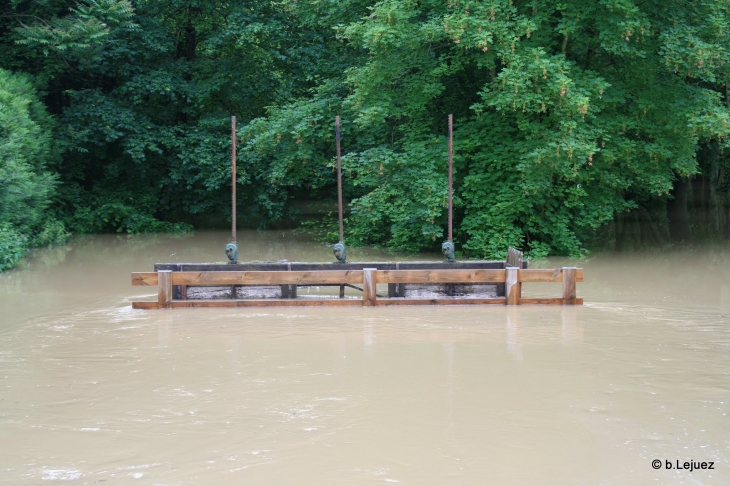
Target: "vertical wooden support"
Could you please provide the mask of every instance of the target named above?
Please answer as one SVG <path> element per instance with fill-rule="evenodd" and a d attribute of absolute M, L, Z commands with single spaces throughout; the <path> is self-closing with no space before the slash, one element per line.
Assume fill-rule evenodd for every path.
<path fill-rule="evenodd" d="M 570 305 L 576 305 L 576 280 L 575 276 L 576 272 L 576 267 L 562 267 L 563 303 L 563 304 Z"/>
<path fill-rule="evenodd" d="M 172 301 L 172 271 L 168 270 L 161 270 L 157 272 L 158 274 L 158 307 L 163 308 L 170 308 Z"/>
<path fill-rule="evenodd" d="M 341 298 L 341 299 L 345 297 L 345 285 L 340 285 L 339 290 L 339 298 Z"/>
<path fill-rule="evenodd" d="M 376 268 L 363 268 L 363 306 L 375 306 L 377 297 L 376 292 L 376 285 L 375 274 Z"/>
<path fill-rule="evenodd" d="M 184 285 L 180 286 L 180 299 L 183 300 L 187 300 L 187 285 Z"/>
<path fill-rule="evenodd" d="M 520 282 L 518 282 L 518 267 L 506 267 L 505 289 L 506 305 L 519 305 L 520 291 Z"/>
<path fill-rule="evenodd" d="M 393 298 L 397 296 L 397 290 L 396 286 L 397 284 L 392 283 L 388 283 L 388 296 L 389 298 Z"/>

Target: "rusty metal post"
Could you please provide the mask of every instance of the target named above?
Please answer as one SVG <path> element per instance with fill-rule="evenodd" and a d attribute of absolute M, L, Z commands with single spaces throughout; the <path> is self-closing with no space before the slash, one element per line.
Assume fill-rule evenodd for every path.
<path fill-rule="evenodd" d="M 336 149 L 337 167 L 338 189 L 338 200 L 339 222 L 339 242 L 344 244 L 343 219 L 343 210 L 342 187 L 341 159 L 340 138 L 340 118 L 338 114 L 335 119 L 336 125 Z"/>
<path fill-rule="evenodd" d="M 236 243 L 236 116 L 231 116 L 232 130 L 231 134 L 232 140 L 232 232 L 231 239 L 233 243 Z"/>
<path fill-rule="evenodd" d="M 453 115 L 448 115 L 449 131 L 448 154 L 448 241 L 453 242 L 453 235 L 452 233 L 453 223 L 452 186 L 453 149 Z"/>

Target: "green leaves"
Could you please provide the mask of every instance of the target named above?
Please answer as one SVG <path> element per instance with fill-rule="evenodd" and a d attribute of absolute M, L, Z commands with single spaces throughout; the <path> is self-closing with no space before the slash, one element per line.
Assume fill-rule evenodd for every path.
<path fill-rule="evenodd" d="M 56 162 L 58 155 L 51 144 L 51 134 L 54 124 L 38 99 L 29 77 L 15 74 L 0 68 L 0 272 L 17 264 L 26 253 L 29 245 L 41 245 L 57 243 L 65 239 L 67 235 L 62 224 L 54 220 L 47 212 L 58 180 L 49 171 L 47 166 Z"/>
<path fill-rule="evenodd" d="M 455 116 L 455 238 L 468 257 L 501 257 L 511 244 L 539 256 L 551 253 L 582 255 L 594 230 L 629 209 L 670 198 L 673 181 L 698 173 L 697 148 L 711 143 L 720 154 L 729 139 L 727 34 L 730 30 L 730 8 L 724 0 L 640 3 L 632 0 L 518 1 L 320 0 L 276 3 L 252 0 L 230 4 L 196 0 L 135 1 L 100 0 L 16 3 L 2 22 L 24 22 L 18 31 L 5 28 L 0 59 L 34 73 L 47 82 L 48 98 L 61 122 L 55 146 L 64 149 L 58 209 L 77 231 L 144 231 L 172 229 L 159 221 L 196 215 L 228 215 L 230 187 L 230 115 L 238 116 L 238 193 L 248 224 L 260 226 L 292 218 L 291 199 L 333 199 L 335 194 L 334 117 L 341 114 L 346 199 L 350 210 L 346 230 L 348 243 L 417 251 L 437 249 L 446 231 L 447 114 Z M 62 61 L 39 60 L 41 51 L 62 53 Z"/>
<path fill-rule="evenodd" d="M 71 8 L 71 14 L 65 17 L 48 19 L 30 15 L 17 15 L 22 26 L 17 29 L 22 37 L 17 43 L 29 46 L 41 46 L 46 56 L 52 50 L 62 53 L 73 50 L 83 49 L 103 43 L 114 30 L 135 30 L 138 26 L 133 22 L 134 10 L 129 0 L 84 0 L 77 4 L 75 8 Z M 33 23 L 25 23 L 26 19 L 31 19 Z"/>

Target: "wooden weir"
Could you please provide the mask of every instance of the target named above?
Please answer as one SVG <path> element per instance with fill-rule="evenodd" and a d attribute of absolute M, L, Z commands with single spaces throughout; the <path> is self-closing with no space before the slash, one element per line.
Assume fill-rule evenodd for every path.
<path fill-rule="evenodd" d="M 576 297 L 576 282 L 583 282 L 583 268 L 567 267 L 555 269 L 527 269 L 520 259 L 520 267 L 507 265 L 514 262 L 466 262 L 448 263 L 412 262 L 408 263 L 308 264 L 303 263 L 226 265 L 222 264 L 156 264 L 154 272 L 132 272 L 132 286 L 158 286 L 158 301 L 132 302 L 133 309 L 198 307 L 295 306 L 461 305 L 470 304 L 522 305 L 537 304 L 582 305 L 584 299 Z M 281 287 L 281 298 L 251 299 L 187 299 L 186 288 L 206 286 L 262 286 Z M 447 289 L 462 284 L 496 284 L 499 296 L 488 298 L 446 295 L 438 298 L 407 298 L 402 290 L 408 284 L 444 284 Z M 297 297 L 296 286 L 344 286 L 362 285 L 363 298 L 313 298 Z M 562 298 L 521 298 L 521 284 L 530 282 L 562 282 Z M 388 284 L 388 298 L 377 296 L 376 284 Z"/>

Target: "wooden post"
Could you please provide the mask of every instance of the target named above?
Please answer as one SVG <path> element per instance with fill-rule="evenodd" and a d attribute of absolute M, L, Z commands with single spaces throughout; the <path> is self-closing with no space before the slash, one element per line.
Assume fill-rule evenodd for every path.
<path fill-rule="evenodd" d="M 163 308 L 170 308 L 172 301 L 172 271 L 168 270 L 160 270 L 158 273 L 158 307 Z"/>
<path fill-rule="evenodd" d="M 363 268 L 363 306 L 375 306 L 377 297 L 376 292 L 376 285 L 375 274 L 376 268 Z"/>
<path fill-rule="evenodd" d="M 562 270 L 563 299 L 563 303 L 567 305 L 576 305 L 576 267 L 563 267 Z"/>
<path fill-rule="evenodd" d="M 513 266 L 519 269 L 524 269 L 523 258 L 523 252 L 509 246 L 508 253 L 506 259 L 506 263 L 505 267 Z M 521 282 L 517 292 L 517 298 L 520 299 L 521 297 Z"/>
<path fill-rule="evenodd" d="M 389 298 L 393 298 L 397 296 L 397 290 L 396 285 L 398 284 L 392 283 L 388 283 L 388 296 Z"/>
<path fill-rule="evenodd" d="M 339 290 L 339 298 L 341 298 L 341 299 L 345 297 L 345 285 L 340 285 Z"/>
<path fill-rule="evenodd" d="M 519 305 L 520 291 L 520 282 L 518 282 L 518 267 L 506 267 L 505 286 L 506 305 Z"/>

